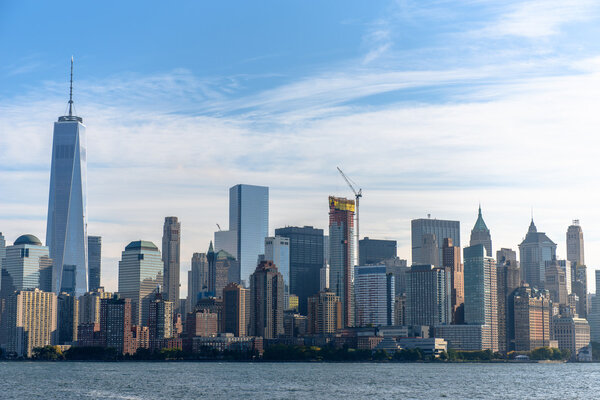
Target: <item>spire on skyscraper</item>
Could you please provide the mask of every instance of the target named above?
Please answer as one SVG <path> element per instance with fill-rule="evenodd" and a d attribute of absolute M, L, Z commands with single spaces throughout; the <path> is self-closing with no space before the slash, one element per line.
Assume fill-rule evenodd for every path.
<path fill-rule="evenodd" d="M 73 67 L 74 59 L 72 55 L 71 59 L 71 63 L 70 82 L 70 96 L 68 104 L 69 104 L 69 112 L 68 116 L 71 117 L 72 117 L 72 110 L 73 102 L 72 98 L 73 80 Z"/>

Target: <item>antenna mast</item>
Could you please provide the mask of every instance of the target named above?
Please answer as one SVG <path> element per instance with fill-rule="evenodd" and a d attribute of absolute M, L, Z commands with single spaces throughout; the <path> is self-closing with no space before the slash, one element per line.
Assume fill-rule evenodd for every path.
<path fill-rule="evenodd" d="M 71 59 L 71 63 L 70 80 L 70 90 L 69 107 L 69 112 L 68 114 L 70 118 L 72 115 L 72 110 L 73 102 L 72 98 L 73 82 L 73 66 L 74 60 L 72 55 Z"/>

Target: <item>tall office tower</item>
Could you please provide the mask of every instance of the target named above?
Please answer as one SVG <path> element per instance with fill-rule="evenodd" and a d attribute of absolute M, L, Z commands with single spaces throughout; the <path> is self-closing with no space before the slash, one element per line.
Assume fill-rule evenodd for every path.
<path fill-rule="evenodd" d="M 223 250 L 233 255 L 237 255 L 237 231 L 218 231 L 214 233 L 214 250 L 218 251 Z"/>
<path fill-rule="evenodd" d="M 173 302 L 165 300 L 162 293 L 157 290 L 154 294 L 154 298 L 150 301 L 149 308 L 149 318 L 148 323 L 150 338 L 150 347 L 157 348 L 158 344 L 161 340 L 170 338 L 174 336 L 173 322 L 174 320 L 173 316 L 174 306 Z"/>
<path fill-rule="evenodd" d="M 15 241 L 13 245 L 6 248 L 6 255 L 3 260 L 2 267 L 2 275 L 1 284 L 2 298 L 8 298 L 14 291 L 21 290 L 31 290 L 37 288 L 47 291 L 51 291 L 52 261 L 49 257 L 49 248 L 42 245 L 38 238 L 32 235 L 22 235 Z"/>
<path fill-rule="evenodd" d="M 67 293 L 60 293 L 57 298 L 57 316 L 58 338 L 58 344 L 62 345 L 71 344 L 77 341 L 77 328 L 79 324 L 78 319 L 78 301 L 75 296 Z"/>
<path fill-rule="evenodd" d="M 235 258 L 235 257 L 223 250 L 220 250 L 211 257 L 214 261 L 209 262 L 209 293 L 220 299 L 224 288 L 229 282 L 235 282 L 231 279 L 232 275 L 232 271 L 234 271 L 238 268 L 239 264 Z"/>
<path fill-rule="evenodd" d="M 223 316 L 224 332 L 232 334 L 237 337 L 247 336 L 246 306 L 247 307 L 246 301 L 248 289 L 246 289 L 238 283 L 230 282 L 223 290 Z"/>
<path fill-rule="evenodd" d="M 565 271 L 556 259 L 545 262 L 545 280 L 544 289 L 548 290 L 552 301 L 554 305 L 562 304 L 563 305 L 567 305 L 567 284 Z"/>
<path fill-rule="evenodd" d="M 354 228 L 355 201 L 331 196 L 329 198 L 329 227 L 330 249 L 330 287 L 334 293 L 339 296 L 342 302 L 344 326 L 349 327 L 354 326 L 354 319 L 353 268 L 356 256 Z"/>
<path fill-rule="evenodd" d="M 424 263 L 423 265 L 432 265 L 436 267 L 440 267 L 440 260 L 444 257 L 440 258 L 440 252 L 437 239 L 435 234 L 430 233 L 426 233 L 422 235 L 421 257 Z"/>
<path fill-rule="evenodd" d="M 416 219 L 411 221 L 412 260 L 412 264 L 424 265 L 429 263 L 425 253 L 424 255 L 422 249 L 424 243 L 423 239 L 423 235 L 427 234 L 431 234 L 435 235 L 435 239 L 439 248 L 439 254 L 437 260 L 439 261 L 443 259 L 442 251 L 443 241 L 446 238 L 451 238 L 453 242 L 454 246 L 460 247 L 460 223 L 457 221 L 441 220 L 440 219 Z"/>
<path fill-rule="evenodd" d="M 596 290 L 596 294 L 592 301 L 592 307 L 591 311 L 588 315 L 588 320 L 590 327 L 591 340 L 595 342 L 600 342 L 600 270 L 596 270 L 595 273 Z"/>
<path fill-rule="evenodd" d="M 88 255 L 89 277 L 88 283 L 89 289 L 87 290 L 91 291 L 95 290 L 101 286 L 101 252 L 102 238 L 99 236 L 88 236 Z"/>
<path fill-rule="evenodd" d="M 394 321 L 395 325 L 402 326 L 407 325 L 406 320 L 407 322 L 406 311 L 406 295 L 397 295 L 395 298 L 394 310 L 395 314 Z"/>
<path fill-rule="evenodd" d="M 408 325 L 427 325 L 432 326 L 450 324 L 452 311 L 451 308 L 451 279 L 446 269 L 442 268 L 436 268 L 431 265 L 413 265 L 407 275 L 407 288 L 406 317 Z"/>
<path fill-rule="evenodd" d="M 464 273 L 461 261 L 460 247 L 454 245 L 452 238 L 445 238 L 442 249 L 442 267 L 448 270 L 451 282 L 452 324 L 461 324 L 464 320 Z"/>
<path fill-rule="evenodd" d="M 339 297 L 329 289 L 317 293 L 313 296 L 309 297 L 307 306 L 308 312 L 308 323 L 307 332 L 311 334 L 330 334 L 343 328 L 342 304 Z"/>
<path fill-rule="evenodd" d="M 498 325 L 497 302 L 497 279 L 496 264 L 494 259 L 485 256 L 485 247 L 481 244 L 464 248 L 464 288 L 465 292 L 464 309 L 465 324 L 478 325 L 485 325 L 491 331 L 489 347 L 485 347 L 494 351 L 498 351 Z"/>
<path fill-rule="evenodd" d="M 159 250 L 152 242 L 139 240 L 131 242 L 122 253 L 122 257 L 119 263 L 118 290 L 120 297 L 124 298 L 131 299 L 131 307 L 132 325 L 142 326 L 148 324 L 149 311 L 149 304 L 157 287 L 163 285 L 163 276 L 164 264 Z"/>
<path fill-rule="evenodd" d="M 387 274 L 385 265 L 377 266 L 355 266 L 355 295 L 357 326 L 386 326 L 394 325 L 394 299 L 395 295 L 394 282 L 394 278 L 392 274 Z"/>
<path fill-rule="evenodd" d="M 80 296 L 88 290 L 87 234 L 87 186 L 86 133 L 81 117 L 73 115 L 72 85 L 73 71 L 73 61 L 71 61 L 71 88 L 68 115 L 59 117 L 54 126 L 49 199 L 47 223 L 46 244 L 49 248 L 49 255 L 53 260 L 52 290 L 57 294 L 64 291 Z"/>
<path fill-rule="evenodd" d="M 324 265 L 320 270 L 320 284 L 319 291 L 322 291 L 329 288 L 330 286 L 329 278 L 330 274 L 329 265 Z"/>
<path fill-rule="evenodd" d="M 572 270 L 572 292 L 577 295 L 578 298 L 576 308 L 577 313 L 580 318 L 587 318 L 587 269 L 585 265 L 576 264 Z"/>
<path fill-rule="evenodd" d="M 324 234 L 323 239 L 323 265 L 329 265 L 330 255 L 330 251 L 329 236 Z"/>
<path fill-rule="evenodd" d="M 205 253 L 193 253 L 191 261 L 191 269 L 188 273 L 188 284 L 187 313 L 192 311 L 198 299 L 198 295 L 203 292 L 207 292 L 209 289 L 209 270 L 207 256 Z M 209 247 L 209 251 L 212 251 L 212 241 Z"/>
<path fill-rule="evenodd" d="M 278 270 L 283 276 L 286 289 L 285 294 L 289 296 L 290 272 L 290 240 L 286 237 L 277 235 L 273 237 L 266 237 L 265 240 L 265 253 L 264 251 L 265 260 L 272 261 L 277 266 Z"/>
<path fill-rule="evenodd" d="M 289 253 L 290 257 L 289 268 L 290 272 L 289 279 L 289 292 L 298 296 L 300 314 L 307 315 L 307 299 L 320 291 L 321 287 L 321 268 L 327 269 L 324 261 L 325 243 L 322 229 L 317 229 L 310 226 L 303 227 L 290 227 L 280 228 L 275 230 L 275 235 L 288 238 L 289 240 Z M 327 274 L 323 283 L 328 287 L 327 282 L 329 275 Z"/>
<path fill-rule="evenodd" d="M 483 244 L 485 249 L 487 257 L 492 257 L 492 242 L 490 232 L 483 219 L 481 209 L 479 205 L 478 216 L 476 223 L 471 231 L 470 242 L 470 246 L 473 246 L 477 244 Z"/>
<path fill-rule="evenodd" d="M 162 242 L 162 259 L 164 264 L 163 281 L 165 299 L 174 303 L 175 307 L 179 307 L 180 291 L 180 255 L 181 233 L 181 228 L 179 223 L 177 217 L 166 217 L 164 222 Z"/>
<path fill-rule="evenodd" d="M 255 272 L 250 276 L 251 304 L 251 336 L 260 336 L 266 339 L 272 339 L 284 334 L 283 320 L 284 304 L 284 289 L 283 277 L 278 271 L 277 267 L 270 261 L 262 261 L 256 268 Z"/>
<path fill-rule="evenodd" d="M 6 244 L 4 236 L 3 237 L 2 232 L 0 232 L 0 272 L 2 268 L 2 264 L 3 260 L 6 256 Z"/>
<path fill-rule="evenodd" d="M 515 290 L 513 297 L 514 311 L 513 309 L 514 323 L 514 351 L 530 351 L 539 347 L 549 347 L 549 343 L 551 336 L 550 331 L 552 311 L 552 304 L 547 292 L 524 286 Z"/>
<path fill-rule="evenodd" d="M 498 343 L 499 351 L 505 353 L 510 350 L 514 350 L 514 293 L 516 289 L 520 287 L 521 278 L 519 265 L 516 259 L 516 252 L 510 249 L 503 248 L 497 252 L 497 292 L 498 336 Z"/>
<path fill-rule="evenodd" d="M 579 220 L 573 220 L 573 223 L 568 228 L 566 236 L 567 254 L 567 260 L 574 264 L 585 265 L 584 256 L 584 242 L 582 229 L 579 224 Z"/>
<path fill-rule="evenodd" d="M 545 279 L 545 262 L 550 261 L 556 258 L 556 244 L 549 239 L 546 234 L 538 231 L 532 219 L 527 233 L 525 238 L 519 246 L 521 270 L 521 279 L 526 282 L 531 286 L 539 289 L 543 288 Z"/>
<path fill-rule="evenodd" d="M 407 284 L 406 283 L 406 275 L 410 269 L 407 265 L 407 260 L 401 259 L 395 256 L 395 258 L 383 260 L 382 262 L 386 267 L 387 273 L 390 273 L 394 275 L 395 283 L 395 295 L 401 295 L 406 293 Z"/>
<path fill-rule="evenodd" d="M 131 327 L 132 315 L 132 303 L 130 298 L 120 298 L 117 294 L 113 298 L 101 299 L 100 326 L 100 330 L 103 334 L 104 344 L 105 347 L 112 347 L 122 354 L 134 354 L 137 350 Z"/>
<path fill-rule="evenodd" d="M 572 289 L 573 277 L 572 278 L 574 264 L 570 261 L 566 260 L 556 260 L 556 263 L 561 267 L 564 272 L 565 276 L 566 284 L 567 297 L 572 293 Z"/>
<path fill-rule="evenodd" d="M 371 239 L 368 237 L 359 240 L 359 265 L 371 265 L 378 264 L 387 259 L 393 259 L 397 257 L 397 242 L 394 240 L 385 240 Z"/>
<path fill-rule="evenodd" d="M 14 352 L 19 356 L 31 357 L 34 348 L 54 344 L 56 340 L 57 320 L 57 297 L 55 293 L 42 291 L 36 288 L 32 290 L 19 290 L 10 295 L 7 302 L 6 318 L 2 321 L 6 334 L 4 341 L 7 352 Z"/>
<path fill-rule="evenodd" d="M 100 323 L 100 312 L 101 300 L 107 298 L 113 298 L 113 293 L 109 292 L 105 292 L 103 286 L 93 291 L 88 292 L 79 298 L 79 314 L 78 318 L 79 324 L 87 324 Z"/>
<path fill-rule="evenodd" d="M 571 360 L 573 361 L 577 360 L 577 355 L 581 349 L 588 346 L 590 342 L 590 328 L 586 319 L 566 314 L 568 315 L 558 315 L 553 317 L 552 327 L 554 335 L 554 339 L 558 341 L 558 347 L 562 350 L 569 350 L 571 354 Z"/>
<path fill-rule="evenodd" d="M 268 187 L 239 184 L 230 188 L 229 231 L 235 231 L 237 236 L 237 249 L 236 253 L 232 253 L 240 264 L 240 271 L 239 278 L 233 282 L 248 281 L 249 277 L 254 271 L 259 254 L 264 254 L 264 239 L 268 236 L 269 216 L 269 191 Z"/>

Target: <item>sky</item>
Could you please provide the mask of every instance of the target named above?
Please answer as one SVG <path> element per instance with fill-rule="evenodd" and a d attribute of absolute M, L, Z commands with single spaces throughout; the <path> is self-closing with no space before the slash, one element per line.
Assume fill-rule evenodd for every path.
<path fill-rule="evenodd" d="M 0 0 L 0 229 L 9 244 L 26 232 L 45 239 L 53 122 L 67 110 L 70 57 L 75 57 L 74 97 L 76 113 L 83 118 L 88 137 L 88 234 L 103 236 L 102 284 L 109 290 L 117 290 L 118 259 L 130 240 L 149 239 L 160 246 L 164 216 L 178 216 L 182 225 L 182 298 L 187 294 L 187 274 L 192 253 L 206 251 L 217 225 L 228 226 L 228 188 L 239 183 L 270 186 L 270 230 L 288 225 L 328 227 L 327 195 L 353 196 L 336 169 L 338 165 L 361 189 L 361 237 L 398 240 L 398 256 L 410 260 L 410 219 L 426 217 L 460 220 L 462 241 L 466 244 L 480 203 L 495 246 L 515 249 L 524 237 L 533 214 L 536 226 L 558 244 L 558 257 L 566 257 L 565 234 L 572 220 L 580 219 L 584 234 L 589 290 L 595 291 L 593 271 L 600 265 L 600 193 L 597 177 L 600 116 L 600 3 L 592 0 L 491 0 L 305 1 L 198 1 L 12 2 Z"/>

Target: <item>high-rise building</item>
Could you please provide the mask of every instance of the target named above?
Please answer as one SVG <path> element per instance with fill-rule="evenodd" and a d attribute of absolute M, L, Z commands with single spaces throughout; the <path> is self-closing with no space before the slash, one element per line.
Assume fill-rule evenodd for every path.
<path fill-rule="evenodd" d="M 329 229 L 330 251 L 330 288 L 335 294 L 339 296 L 342 303 L 344 325 L 348 327 L 354 326 L 354 320 L 353 267 L 356 263 L 355 234 L 354 223 L 355 201 L 331 196 L 329 198 Z"/>
<path fill-rule="evenodd" d="M 2 263 L 2 276 L 1 285 L 3 298 L 8 298 L 14 291 L 21 290 L 31 290 L 37 288 L 46 291 L 51 291 L 52 261 L 49 257 L 49 249 L 43 245 L 38 238 L 32 235 L 22 235 L 14 242 L 13 246 L 8 246 L 5 251 L 5 256 Z"/>
<path fill-rule="evenodd" d="M 100 329 L 105 347 L 112 347 L 122 354 L 134 354 L 137 350 L 136 342 L 131 328 L 132 314 L 132 303 L 130 298 L 120 298 L 116 295 L 112 298 L 101 299 L 100 324 Z"/>
<path fill-rule="evenodd" d="M 275 235 L 288 238 L 289 240 L 289 254 L 290 258 L 289 265 L 289 292 L 298 296 L 299 304 L 299 312 L 305 316 L 307 312 L 307 299 L 320 291 L 320 273 L 322 268 L 325 268 L 324 261 L 324 252 L 325 248 L 324 241 L 323 230 L 314 228 L 310 226 L 303 227 L 290 227 L 280 228 L 275 230 Z M 329 279 L 327 274 L 325 280 Z"/>
<path fill-rule="evenodd" d="M 457 221 L 441 220 L 428 218 L 426 219 L 416 219 L 411 221 L 412 260 L 412 264 L 416 264 L 423 265 L 428 264 L 426 254 L 423 254 L 423 235 L 428 234 L 433 234 L 439 250 L 439 254 L 437 258 L 438 262 L 443 259 L 442 251 L 443 241 L 446 238 L 451 238 L 454 246 L 460 247 L 460 223 Z"/>
<path fill-rule="evenodd" d="M 407 289 L 406 279 L 406 275 L 410 269 L 407 264 L 407 260 L 396 257 L 395 258 L 383 260 L 381 263 L 386 266 L 387 273 L 390 273 L 394 275 L 395 285 L 395 289 L 396 295 L 401 295 L 406 293 Z"/>
<path fill-rule="evenodd" d="M 464 320 L 464 273 L 461 261 L 460 247 L 454 245 L 452 238 L 445 238 L 444 241 L 442 251 L 442 267 L 448 270 L 451 282 L 452 324 L 461 324 Z"/>
<path fill-rule="evenodd" d="M 181 227 L 177 217 L 165 217 L 162 241 L 162 259 L 164 264 L 163 281 L 164 289 L 163 293 L 166 300 L 173 302 L 175 307 L 179 307 L 180 294 L 180 255 L 181 233 Z"/>
<path fill-rule="evenodd" d="M 552 309 L 552 304 L 547 291 L 542 291 L 525 286 L 515 290 L 513 295 L 514 341 L 514 350 L 519 351 L 530 351 L 539 347 L 549 347 L 551 337 L 550 333 Z"/>
<path fill-rule="evenodd" d="M 514 350 L 514 293 L 516 289 L 520 287 L 521 282 L 519 265 L 516 258 L 516 252 L 510 249 L 502 248 L 497 253 L 497 272 L 497 297 L 498 331 L 498 347 L 500 352 L 506 353 L 507 351 Z"/>
<path fill-rule="evenodd" d="M 237 255 L 237 231 L 218 231 L 214 233 L 214 250 L 218 251 L 223 250 L 235 256 Z"/>
<path fill-rule="evenodd" d="M 582 229 L 579 224 L 579 220 L 573 220 L 573 223 L 568 228 L 566 236 L 567 254 L 567 260 L 574 264 L 585 265 L 584 256 L 584 242 Z"/>
<path fill-rule="evenodd" d="M 359 265 L 371 265 L 378 264 L 387 259 L 393 259 L 397 257 L 397 242 L 394 240 L 389 240 L 371 239 L 368 237 L 359 240 Z"/>
<path fill-rule="evenodd" d="M 101 286 L 101 252 L 102 238 L 99 236 L 88 236 L 88 255 L 89 277 L 88 283 L 89 291 L 93 291 Z"/>
<path fill-rule="evenodd" d="M 259 254 L 264 254 L 264 239 L 268 236 L 269 216 L 269 191 L 268 187 L 239 184 L 230 188 L 229 221 L 229 231 L 235 231 L 237 238 L 236 242 L 237 248 L 236 253 L 232 253 L 239 262 L 240 273 L 239 279 L 234 282 L 240 282 L 240 279 L 247 282 L 250 276 L 254 271 Z"/>
<path fill-rule="evenodd" d="M 554 305 L 562 304 L 563 305 L 567 305 L 567 284 L 565 270 L 559 263 L 557 259 L 545 262 L 545 278 L 544 289 L 548 290 L 552 301 Z"/>
<path fill-rule="evenodd" d="M 554 316 L 552 326 L 554 335 L 554 339 L 558 341 L 558 347 L 562 350 L 569 350 L 571 354 L 571 360 L 573 361 L 577 360 L 578 352 L 589 345 L 590 341 L 590 328 L 586 319 L 567 314 Z"/>
<path fill-rule="evenodd" d="M 286 288 L 285 295 L 289 295 L 290 273 L 290 239 L 286 237 L 277 235 L 273 237 L 266 237 L 265 240 L 265 253 L 264 251 L 265 260 L 272 261 L 277 266 L 278 270 L 283 276 L 284 282 Z"/>
<path fill-rule="evenodd" d="M 550 261 L 556 258 L 556 244 L 550 240 L 546 234 L 538 231 L 532 218 L 527 234 L 525 238 L 519 246 L 520 257 L 520 261 L 522 280 L 526 282 L 531 286 L 539 289 L 544 287 L 545 275 L 545 262 Z"/>
<path fill-rule="evenodd" d="M 161 292 L 157 291 L 154 294 L 154 299 L 151 300 L 149 306 L 149 316 L 148 323 L 150 338 L 150 347 L 157 348 L 161 340 L 170 338 L 174 336 L 173 325 L 174 320 L 173 315 L 174 306 L 173 302 L 165 300 Z"/>
<path fill-rule="evenodd" d="M 7 311 L 3 316 L 2 324 L 6 333 L 4 340 L 7 352 L 14 352 L 18 356 L 32 357 L 33 348 L 56 344 L 57 318 L 57 297 L 55 293 L 42 291 L 36 288 L 32 290 L 19 290 L 10 295 L 7 302 Z"/>
<path fill-rule="evenodd" d="M 86 293 L 79 298 L 79 314 L 78 318 L 79 324 L 87 324 L 100 323 L 100 314 L 101 300 L 104 299 L 113 297 L 113 293 L 109 292 L 105 292 L 103 286 L 92 291 Z"/>
<path fill-rule="evenodd" d="M 596 293 L 593 299 L 592 304 L 591 312 L 588 316 L 588 320 L 590 328 L 591 341 L 600 342 L 600 270 L 595 270 Z"/>
<path fill-rule="evenodd" d="M 87 163 L 86 158 L 87 148 L 85 127 L 81 117 L 73 115 L 72 84 L 73 63 L 71 61 L 71 94 L 68 115 L 59 117 L 54 126 L 50 184 L 47 224 L 46 244 L 49 248 L 49 255 L 53 260 L 52 290 L 57 294 L 64 291 L 80 296 L 88 290 L 87 234 Z"/>
<path fill-rule="evenodd" d="M 422 236 L 421 257 L 425 265 L 432 265 L 439 268 L 441 259 L 440 256 L 440 249 L 436 235 L 432 233 L 424 233 Z"/>
<path fill-rule="evenodd" d="M 62 293 L 57 296 L 57 316 L 58 338 L 58 344 L 62 345 L 71 344 L 77 341 L 77 328 L 79 324 L 78 319 L 78 301 L 73 294 Z"/>
<path fill-rule="evenodd" d="M 483 219 L 481 209 L 479 205 L 478 216 L 476 223 L 471 231 L 470 246 L 473 246 L 477 244 L 483 244 L 485 249 L 487 257 L 493 257 L 492 248 L 492 242 L 490 232 Z"/>
<path fill-rule="evenodd" d="M 283 320 L 284 304 L 284 288 L 283 277 L 278 271 L 277 267 L 270 261 L 263 261 L 257 266 L 255 271 L 250 277 L 250 281 L 251 299 L 250 303 L 251 311 L 250 323 L 252 336 L 260 336 L 266 339 L 272 339 L 284 334 Z"/>
<path fill-rule="evenodd" d="M 444 268 L 436 268 L 431 265 L 413 265 L 407 275 L 406 318 L 408 325 L 427 325 L 432 326 L 450 324 L 452 312 L 451 305 L 451 280 L 449 272 Z"/>
<path fill-rule="evenodd" d="M 164 264 L 159 250 L 152 242 L 140 240 L 129 243 L 122 253 L 122 257 L 119 265 L 118 292 L 122 298 L 131 299 L 131 307 L 132 325 L 142 326 L 148 324 L 149 311 L 149 304 L 153 297 L 153 293 L 157 287 L 163 285 L 163 276 Z"/>
<path fill-rule="evenodd" d="M 485 247 L 481 244 L 464 248 L 464 289 L 465 293 L 464 308 L 464 318 L 466 324 L 488 326 L 491 331 L 491 342 L 488 347 L 493 351 L 498 351 L 498 325 L 497 302 L 497 279 L 496 264 L 493 258 L 485 256 Z"/>
<path fill-rule="evenodd" d="M 394 303 L 395 297 L 394 276 L 387 273 L 385 265 L 379 265 L 375 266 L 355 266 L 355 280 L 356 326 L 389 326 L 394 325 Z"/>
<path fill-rule="evenodd" d="M 248 322 L 246 319 L 246 302 L 248 289 L 246 289 L 239 284 L 232 282 L 227 285 L 223 290 L 223 314 L 224 332 L 233 334 L 237 337 L 247 335 L 247 330 Z"/>
<path fill-rule="evenodd" d="M 311 334 L 330 334 L 343 328 L 342 305 L 338 295 L 327 289 L 317 293 L 313 296 L 309 297 L 308 302 L 308 324 L 307 331 Z"/>
<path fill-rule="evenodd" d="M 198 300 L 198 295 L 203 292 L 207 292 L 209 289 L 209 269 L 207 257 L 206 253 L 193 253 L 191 264 L 191 269 L 188 273 L 188 285 L 187 312 L 191 312 Z M 212 251 L 212 241 L 209 247 L 209 251 Z"/>
<path fill-rule="evenodd" d="M 395 325 L 402 326 L 408 325 L 407 324 L 406 301 L 406 295 L 397 295 L 395 298 L 394 310 L 395 314 L 394 321 Z"/>
<path fill-rule="evenodd" d="M 213 293 L 217 298 L 221 298 L 224 287 L 229 283 L 233 282 L 231 272 L 237 270 L 239 264 L 235 258 L 235 257 L 223 250 L 219 250 L 214 256 L 214 262 L 209 262 L 209 292 Z"/>
<path fill-rule="evenodd" d="M 394 298 L 396 292 L 394 288 L 394 276 L 386 272 L 385 265 L 370 265 L 366 266 L 356 266 L 354 269 L 354 289 L 356 305 L 356 326 L 371 326 L 394 325 Z"/>
<path fill-rule="evenodd" d="M 572 263 L 572 292 L 577 296 L 576 311 L 580 318 L 587 318 L 587 269 L 585 265 Z"/>
<path fill-rule="evenodd" d="M 0 232 L 0 272 L 2 268 L 2 263 L 4 258 L 6 257 L 6 242 L 4 237 L 2 234 L 2 232 Z M 1 281 L 0 283 L 1 285 Z"/>

